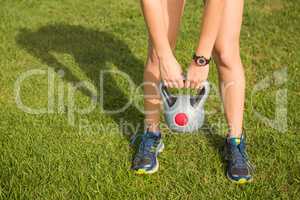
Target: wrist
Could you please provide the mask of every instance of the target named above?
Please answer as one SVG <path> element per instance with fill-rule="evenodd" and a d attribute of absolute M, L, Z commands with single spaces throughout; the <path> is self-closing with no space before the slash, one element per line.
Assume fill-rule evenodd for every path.
<path fill-rule="evenodd" d="M 163 51 L 157 51 L 157 56 L 160 61 L 167 60 L 171 58 L 174 58 L 173 52 L 170 50 L 165 50 Z"/>
<path fill-rule="evenodd" d="M 209 59 L 210 57 L 211 59 L 212 53 L 212 49 L 206 48 L 205 46 L 201 45 L 199 45 L 196 49 L 195 54 L 198 56 L 204 56 L 204 57 Z"/>
<path fill-rule="evenodd" d="M 189 66 L 189 68 L 196 69 L 194 70 L 201 71 L 205 71 L 209 69 L 209 64 L 208 64 L 204 66 L 198 67 L 200 66 L 196 63 L 194 62 L 196 61 L 192 61 L 192 62 Z"/>

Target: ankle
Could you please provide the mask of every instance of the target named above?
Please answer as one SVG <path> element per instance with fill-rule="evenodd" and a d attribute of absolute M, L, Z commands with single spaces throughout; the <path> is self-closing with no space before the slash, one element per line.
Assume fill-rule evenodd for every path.
<path fill-rule="evenodd" d="M 148 120 L 148 123 L 145 119 L 145 131 L 152 132 L 160 132 L 159 122 L 149 122 Z"/>
<path fill-rule="evenodd" d="M 241 138 L 243 134 L 242 131 L 232 131 L 232 130 L 227 133 L 227 138 Z"/>

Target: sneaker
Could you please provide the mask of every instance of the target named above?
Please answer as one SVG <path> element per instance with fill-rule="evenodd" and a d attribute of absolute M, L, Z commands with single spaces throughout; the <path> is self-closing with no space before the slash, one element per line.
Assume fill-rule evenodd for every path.
<path fill-rule="evenodd" d="M 231 137 L 226 139 L 225 146 L 225 155 L 226 153 L 225 159 L 226 159 L 228 163 L 227 170 L 227 175 L 228 179 L 238 184 L 244 184 L 252 181 L 252 176 L 251 174 L 253 170 L 253 168 L 250 162 L 249 162 L 247 154 L 245 148 L 245 139 L 243 135 L 242 134 L 241 138 Z"/>
<path fill-rule="evenodd" d="M 142 135 L 142 136 L 138 151 L 135 156 L 133 160 L 133 164 L 132 169 L 134 170 L 136 174 L 150 174 L 154 173 L 158 171 L 159 165 L 157 158 L 158 154 L 163 151 L 164 145 L 162 141 L 160 133 L 146 132 Z"/>

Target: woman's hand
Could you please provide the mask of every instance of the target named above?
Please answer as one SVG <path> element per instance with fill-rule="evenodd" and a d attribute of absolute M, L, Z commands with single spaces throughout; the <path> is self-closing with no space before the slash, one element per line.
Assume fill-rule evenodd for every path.
<path fill-rule="evenodd" d="M 208 76 L 209 69 L 209 65 L 203 66 L 198 66 L 193 60 L 188 69 L 187 78 L 185 83 L 185 87 L 188 88 L 198 89 L 202 87 L 203 82 L 207 80 Z"/>
<path fill-rule="evenodd" d="M 160 68 L 161 78 L 163 82 L 166 87 L 175 88 L 183 88 L 184 86 L 184 78 L 182 73 L 182 69 L 181 67 L 173 55 L 172 55 L 170 56 L 169 56 L 162 58 L 159 59 L 159 64 Z"/>

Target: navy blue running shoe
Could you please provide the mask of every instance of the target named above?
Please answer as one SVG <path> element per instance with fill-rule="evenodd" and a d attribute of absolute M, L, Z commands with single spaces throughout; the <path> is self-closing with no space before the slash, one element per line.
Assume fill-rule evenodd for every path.
<path fill-rule="evenodd" d="M 164 147 L 164 145 L 162 141 L 160 133 L 155 133 L 146 131 L 142 136 L 138 151 L 135 156 L 133 160 L 133 164 L 132 168 L 135 172 L 137 174 L 150 174 L 154 173 L 158 171 L 159 165 L 157 158 L 158 154 L 163 151 Z"/>
<path fill-rule="evenodd" d="M 253 167 L 249 161 L 248 158 L 245 147 L 245 139 L 243 135 L 242 134 L 241 138 L 231 137 L 226 139 L 225 146 L 225 151 L 226 155 L 225 158 L 228 162 L 227 171 L 227 177 L 232 181 L 235 183 L 240 184 L 244 184 L 252 181 L 252 177 L 251 173 L 253 172 Z"/>

